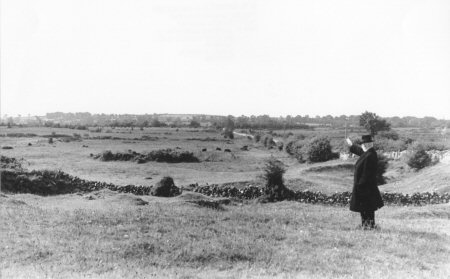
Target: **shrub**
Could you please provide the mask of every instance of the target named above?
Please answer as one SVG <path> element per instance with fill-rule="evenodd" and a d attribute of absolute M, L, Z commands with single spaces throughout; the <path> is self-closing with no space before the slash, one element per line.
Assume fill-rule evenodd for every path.
<path fill-rule="evenodd" d="M 267 187 L 271 187 L 275 185 L 284 185 L 283 175 L 286 171 L 282 162 L 272 157 L 268 160 L 266 162 L 264 170 L 264 177 L 266 184 Z"/>
<path fill-rule="evenodd" d="M 181 192 L 179 188 L 175 186 L 174 182 L 172 178 L 168 176 L 167 176 L 165 177 L 164 177 L 152 188 L 151 193 L 153 196 L 166 197 L 171 197 L 176 196 L 181 194 Z"/>
<path fill-rule="evenodd" d="M 199 162 L 200 160 L 191 152 L 186 151 L 180 152 L 170 149 L 164 149 L 162 150 L 158 150 L 152 151 L 144 156 L 147 161 L 166 162 L 171 163 L 192 162 Z"/>
<path fill-rule="evenodd" d="M 292 132 L 288 132 L 287 134 L 284 134 L 283 138 L 285 138 L 285 139 L 290 137 L 294 135 Z"/>
<path fill-rule="evenodd" d="M 223 133 L 224 138 L 234 139 L 234 135 L 232 130 L 225 130 Z"/>
<path fill-rule="evenodd" d="M 290 155 L 294 155 L 295 142 L 297 141 L 290 141 L 286 143 L 285 148 L 285 152 L 289 154 Z"/>
<path fill-rule="evenodd" d="M 279 151 L 282 151 L 284 147 L 284 143 L 283 142 L 279 142 L 278 144 L 277 142 L 277 147 Z"/>
<path fill-rule="evenodd" d="M 419 170 L 428 166 L 432 163 L 431 157 L 428 153 L 427 155 L 425 148 L 421 147 L 420 147 L 411 154 L 407 161 L 407 163 L 410 167 L 414 169 Z"/>
<path fill-rule="evenodd" d="M 387 169 L 388 165 L 388 158 L 385 156 L 381 154 L 378 154 L 377 177 L 376 175 L 378 185 L 382 185 L 386 183 L 384 176 L 383 176 Z"/>
<path fill-rule="evenodd" d="M 392 140 L 396 141 L 399 140 L 399 134 L 396 132 L 391 130 L 389 131 L 383 131 L 379 133 L 378 132 L 377 138 L 383 138 Z"/>
<path fill-rule="evenodd" d="M 19 160 L 18 160 L 15 158 L 3 156 L 0 155 L 0 169 L 22 169 L 22 165 Z"/>
<path fill-rule="evenodd" d="M 160 150 L 156 150 L 143 154 L 133 151 L 129 150 L 128 152 L 120 153 L 122 152 L 114 153 L 108 150 L 94 156 L 95 159 L 99 159 L 102 161 L 135 161 L 138 163 L 145 163 L 149 161 L 163 162 L 172 163 L 193 162 L 197 162 L 201 161 L 191 152 L 185 151 L 178 151 L 170 149 L 162 149 Z"/>
<path fill-rule="evenodd" d="M 376 150 L 381 150 L 386 152 L 399 151 L 406 150 L 407 146 L 404 141 L 400 140 L 394 140 L 386 138 L 380 138 L 382 139 L 378 139 L 374 142 L 374 146 Z"/>
<path fill-rule="evenodd" d="M 261 139 L 261 141 L 265 147 L 270 149 L 271 148 L 275 145 L 275 143 L 273 139 L 273 136 L 269 134 L 265 134 Z"/>
<path fill-rule="evenodd" d="M 324 162 L 332 159 L 336 157 L 334 153 L 333 155 L 332 148 L 330 142 L 330 140 L 326 137 L 318 137 L 311 139 L 306 148 L 306 158 L 308 162 Z"/>
<path fill-rule="evenodd" d="M 285 151 L 290 155 L 295 157 L 300 163 L 302 163 L 306 162 L 306 155 L 305 148 L 307 143 L 306 141 L 298 140 L 294 140 L 288 142 L 285 147 Z"/>
<path fill-rule="evenodd" d="M 261 138 L 261 135 L 259 134 L 255 134 L 254 139 L 256 143 L 260 142 Z"/>
<path fill-rule="evenodd" d="M 267 161 L 265 165 L 263 177 L 265 181 L 265 187 L 263 200 L 268 202 L 281 201 L 293 197 L 293 192 L 284 185 L 283 175 L 286 171 L 283 163 L 280 161 L 272 157 Z"/>
<path fill-rule="evenodd" d="M 105 151 L 98 155 L 96 158 L 98 158 L 102 161 L 110 161 L 115 160 L 115 156 L 110 150 L 106 150 L 108 151 Z"/>
<path fill-rule="evenodd" d="M 73 133 L 73 138 L 76 139 L 81 139 L 81 134 L 75 133 Z"/>
<path fill-rule="evenodd" d="M 410 145 L 414 143 L 414 139 L 413 139 L 409 137 L 401 137 L 400 140 L 404 142 L 405 145 Z"/>

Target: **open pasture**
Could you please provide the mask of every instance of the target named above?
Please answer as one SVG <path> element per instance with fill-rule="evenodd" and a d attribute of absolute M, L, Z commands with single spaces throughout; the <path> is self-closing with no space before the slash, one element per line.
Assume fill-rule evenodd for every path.
<path fill-rule="evenodd" d="M 2 146 L 13 146 L 12 150 L 2 150 L 2 155 L 18 158 L 24 158 L 29 169 L 58 169 L 85 179 L 115 183 L 121 185 L 133 184 L 146 185 L 153 185 L 153 181 L 168 175 L 173 177 L 178 185 L 183 185 L 195 183 L 206 184 L 253 180 L 257 178 L 265 159 L 273 155 L 291 162 L 285 153 L 273 150 L 269 151 L 261 147 L 254 146 L 252 141 L 244 137 L 230 141 L 222 137 L 219 132 L 191 129 L 157 128 L 149 128 L 142 131 L 138 129 L 112 129 L 106 128 L 107 133 L 99 133 L 66 129 L 40 128 L 20 128 L 8 129 L 2 128 L 0 135 L 19 133 L 33 133 L 39 136 L 31 137 L 0 137 Z M 140 164 L 133 162 L 103 162 L 93 159 L 89 154 L 97 154 L 107 150 L 114 152 L 126 152 L 130 150 L 142 153 L 167 148 L 192 152 L 202 161 L 198 163 L 178 163 L 174 164 L 151 162 Z M 81 139 L 67 142 L 61 141 L 55 136 L 53 145 L 48 143 L 48 137 L 53 134 L 60 135 L 67 135 L 72 136 L 74 132 L 82 135 Z M 250 146 L 249 151 L 240 150 L 245 145 Z M 227 148 L 232 152 L 224 152 Z"/>
<path fill-rule="evenodd" d="M 201 128 L 197 129 L 157 128 L 102 128 L 100 133 L 96 128 L 81 130 L 58 128 L 12 128 L 0 127 L 1 146 L 9 146 L 14 149 L 1 150 L 3 155 L 24 160 L 24 166 L 29 169 L 39 169 L 60 170 L 87 180 L 101 181 L 121 185 L 131 184 L 149 186 L 165 176 L 172 176 L 177 186 L 234 183 L 238 185 L 262 185 L 260 177 L 264 165 L 264 161 L 272 156 L 282 161 L 286 167 L 285 179 L 287 186 L 295 190 L 307 190 L 320 191 L 328 194 L 350 190 L 352 183 L 352 165 L 355 159 L 347 161 L 339 160 L 313 164 L 302 164 L 276 148 L 268 149 L 245 136 L 236 135 L 233 140 L 225 139 L 217 130 Z M 448 179 L 450 179 L 450 171 L 447 164 L 441 164 L 420 172 L 411 171 L 403 161 L 391 162 L 386 173 L 388 184 L 379 187 L 383 191 L 409 193 L 431 191 L 448 192 Z M 148 162 L 141 164 L 131 161 L 112 161 L 104 162 L 90 157 L 108 150 L 115 152 L 125 152 L 132 151 L 143 153 L 167 148 L 191 152 L 201 161 L 197 163 L 178 163 Z M 318 135 L 328 135 L 337 145 L 344 130 L 338 129 L 321 129 L 312 130 L 287 130 L 286 134 L 302 135 L 308 138 Z M 412 130 L 400 130 L 400 134 L 410 132 Z M 49 144 L 49 137 L 53 137 L 53 144 Z M 284 131 L 275 131 L 279 136 Z M 242 150 L 245 145 L 249 150 Z"/>
<path fill-rule="evenodd" d="M 215 209 L 191 202 L 186 196 L 167 198 L 121 194 L 107 190 L 97 192 L 43 197 L 28 194 L 0 195 L 0 233 L 7 236 L 0 239 L 1 249 L 1 278 L 278 278 L 448 278 L 450 271 L 448 259 L 450 255 L 450 220 L 448 204 L 413 207 L 386 206 L 378 211 L 376 218 L 381 230 L 365 231 L 356 228 L 359 223 L 359 215 L 343 207 L 305 204 L 296 202 L 284 202 L 272 204 L 232 201 Z M 107 129 L 102 133 L 65 129 L 43 128 L 2 128 L 0 135 L 1 146 L 9 146 L 13 149 L 2 149 L 2 155 L 21 159 L 25 168 L 60 170 L 84 179 L 109 182 L 119 185 L 153 185 L 163 176 L 172 176 L 177 186 L 184 186 L 192 183 L 211 184 L 260 185 L 264 160 L 272 156 L 282 161 L 286 167 L 285 179 L 287 187 L 297 190 L 320 191 L 327 194 L 351 190 L 353 161 L 334 160 L 315 164 L 301 164 L 277 148 L 267 149 L 244 136 L 237 136 L 232 140 L 225 139 L 216 131 L 197 129 L 152 128 L 148 129 Z M 398 174 L 402 167 L 401 162 L 393 163 L 387 173 L 393 182 L 379 187 L 381 191 L 411 193 L 415 191 L 432 191 L 436 187 L 445 192 L 450 170 L 447 161 L 419 172 L 406 171 Z M 90 157 L 106 150 L 117 152 L 135 151 L 142 153 L 167 148 L 193 152 L 201 161 L 197 163 L 173 163 L 121 161 L 104 162 Z M 50 135 L 54 139 L 52 144 L 48 143 Z"/>
<path fill-rule="evenodd" d="M 284 162 L 287 167 L 286 179 L 289 184 L 300 189 L 318 184 L 307 179 L 308 175 L 315 179 L 313 173 L 301 172 L 309 167 L 304 164 L 300 164 L 284 152 L 277 149 L 267 149 L 244 136 L 237 136 L 232 140 L 223 138 L 218 131 L 195 129 L 147 128 L 142 131 L 138 129 L 120 128 L 112 129 L 104 128 L 107 132 L 100 133 L 67 129 L 43 128 L 15 128 L 11 129 L 1 128 L 0 135 L 15 134 L 35 134 L 35 137 L 0 137 L 2 146 L 12 146 L 11 150 L 2 150 L 2 154 L 6 156 L 24 159 L 25 167 L 29 169 L 41 169 L 60 170 L 84 179 L 114 183 L 120 185 L 134 184 L 139 185 L 154 185 L 154 181 L 166 176 L 172 176 L 177 185 L 200 184 L 217 184 L 239 182 L 257 183 L 260 179 L 265 160 L 272 156 Z M 192 152 L 200 159 L 200 163 L 172 163 L 150 162 L 139 164 L 129 161 L 118 161 L 104 162 L 93 159 L 90 155 L 95 155 L 107 150 L 114 152 L 126 152 L 130 150 L 141 153 L 167 148 Z M 73 136 L 74 133 L 81 134 L 81 138 L 77 140 L 65 140 L 61 135 Z M 54 133 L 53 145 L 48 143 L 48 138 Z M 347 171 L 345 183 L 352 174 Z M 240 150 L 244 146 L 248 146 L 248 150 Z M 342 190 L 338 187 L 331 192 Z M 331 164 L 338 164 L 342 162 L 331 162 Z M 232 152 L 224 152 L 227 148 Z"/>
<path fill-rule="evenodd" d="M 449 259 L 450 255 L 450 220 L 448 204 L 419 207 L 384 207 L 376 214 L 381 230 L 365 231 L 356 228 L 360 218 L 357 214 L 349 212 L 347 208 L 304 204 L 296 202 L 284 202 L 272 204 L 232 204 L 222 207 L 218 210 L 200 206 L 187 202 L 180 197 L 173 198 L 139 197 L 107 191 L 101 191 L 85 195 L 70 195 L 43 197 L 25 194 L 1 196 L 0 211 L 1 248 L 0 253 L 2 278 L 357 278 L 447 278 L 450 273 Z"/>

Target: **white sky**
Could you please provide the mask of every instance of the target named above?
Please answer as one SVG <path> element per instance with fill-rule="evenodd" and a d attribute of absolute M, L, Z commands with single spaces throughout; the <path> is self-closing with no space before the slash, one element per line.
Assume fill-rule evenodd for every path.
<path fill-rule="evenodd" d="M 446 0 L 311 0 L 307 1 L 259 0 L 1 0 L 1 114 L 41 115 L 53 111 L 104 113 L 197 113 L 231 115 L 326 115 L 359 114 L 367 110 L 382 116 L 432 116 L 450 119 L 450 1 Z"/>

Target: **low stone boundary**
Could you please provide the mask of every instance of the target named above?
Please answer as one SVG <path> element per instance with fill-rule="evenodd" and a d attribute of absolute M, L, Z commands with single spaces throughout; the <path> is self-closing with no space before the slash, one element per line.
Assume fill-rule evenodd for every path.
<path fill-rule="evenodd" d="M 86 193 L 103 189 L 109 189 L 113 191 L 138 195 L 151 195 L 152 187 L 139 185 L 132 185 L 120 186 L 110 183 L 90 181 L 79 178 L 60 171 L 28 171 L 2 170 L 1 177 L 2 191 L 12 193 L 28 193 L 46 196 L 53 195 L 76 193 Z M 200 186 L 196 185 L 191 185 L 192 191 L 213 197 L 224 197 L 242 200 L 249 200 L 259 198 L 264 195 L 264 188 L 255 186 L 246 186 L 241 188 L 237 188 L 233 186 L 213 185 Z M 403 206 L 407 205 L 422 206 L 420 205 L 450 203 L 450 193 L 442 194 L 425 192 L 425 193 L 404 194 L 400 193 L 382 193 L 383 199 L 386 205 L 398 205 Z M 349 203 L 351 196 L 350 192 L 335 193 L 330 196 L 321 192 L 305 191 L 292 191 L 292 195 L 286 199 L 306 203 L 345 206 Z"/>
<path fill-rule="evenodd" d="M 404 194 L 400 193 L 382 193 L 383 202 L 387 205 L 409 206 L 408 205 L 418 206 L 430 204 L 450 203 L 450 193 L 442 194 L 425 192 L 425 193 Z M 197 186 L 193 191 L 214 197 L 225 197 L 241 199 L 253 199 L 262 197 L 264 193 L 263 189 L 255 186 L 249 186 L 239 189 L 235 187 L 225 187 L 217 185 L 209 185 L 205 186 Z M 321 192 L 305 191 L 294 191 L 292 196 L 287 199 L 306 203 L 331 205 L 348 206 L 351 196 L 351 192 L 335 193 L 331 195 L 328 195 Z"/>

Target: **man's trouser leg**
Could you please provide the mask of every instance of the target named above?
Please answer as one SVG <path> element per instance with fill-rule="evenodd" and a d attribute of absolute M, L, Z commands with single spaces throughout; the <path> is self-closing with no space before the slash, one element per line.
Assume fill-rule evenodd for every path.
<path fill-rule="evenodd" d="M 364 228 L 374 228 L 375 224 L 375 216 L 374 211 L 363 211 L 361 212 L 362 226 Z"/>

